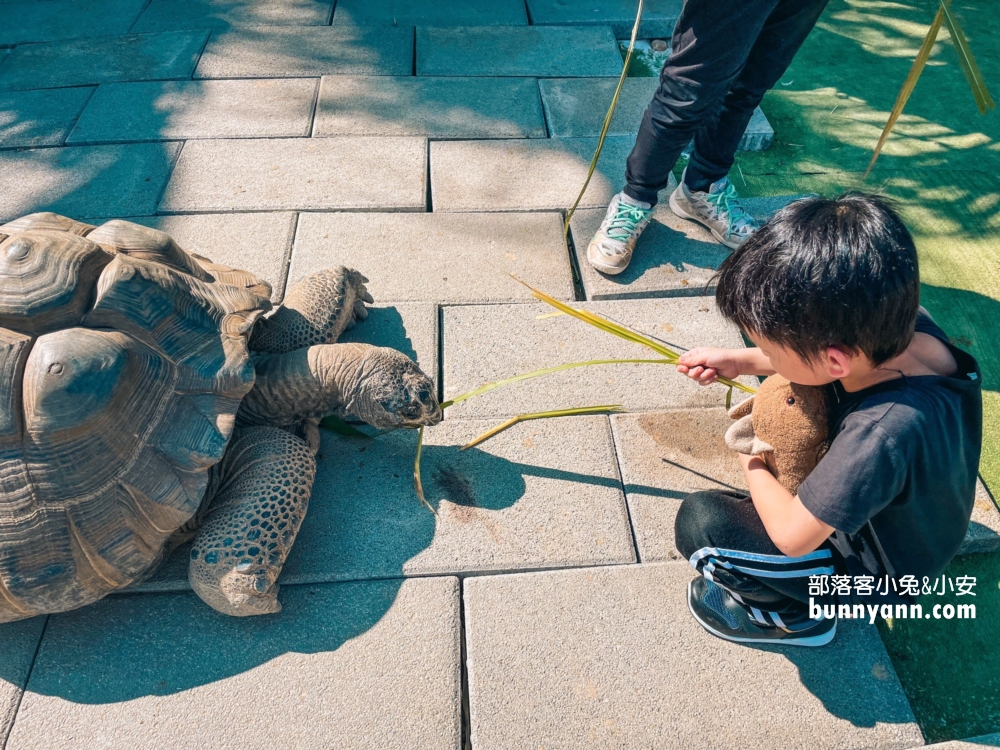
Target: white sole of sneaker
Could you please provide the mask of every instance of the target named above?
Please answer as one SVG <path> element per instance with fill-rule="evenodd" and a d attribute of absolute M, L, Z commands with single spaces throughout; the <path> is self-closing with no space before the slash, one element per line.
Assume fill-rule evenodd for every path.
<path fill-rule="evenodd" d="M 708 229 L 718 242 L 733 250 L 738 249 L 740 242 L 727 239 L 722 236 L 713 228 L 706 223 L 699 217 L 688 212 L 681 207 L 675 198 L 676 192 L 681 188 L 679 188 L 670 194 L 668 203 L 673 213 L 679 217 L 696 222 Z"/>
<path fill-rule="evenodd" d="M 734 636 L 720 632 L 712 627 L 699 617 L 691 605 L 691 596 L 689 583 L 687 602 L 689 610 L 696 621 L 708 632 L 714 636 L 730 642 L 753 644 L 783 645 L 806 647 L 819 647 L 830 643 L 836 635 L 836 620 L 830 630 L 813 636 L 805 637 L 790 637 L 785 639 L 770 641 Z"/>

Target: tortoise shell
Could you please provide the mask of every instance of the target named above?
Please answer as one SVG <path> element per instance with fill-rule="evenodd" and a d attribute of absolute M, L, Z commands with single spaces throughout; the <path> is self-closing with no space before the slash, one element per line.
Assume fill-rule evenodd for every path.
<path fill-rule="evenodd" d="M 230 269 L 185 252 L 165 233 L 125 221 L 112 221 L 97 227 L 45 212 L 0 225 L 0 622 L 77 608 L 144 577 L 159 564 L 167 539 L 194 515 L 205 493 L 209 469 L 221 459 L 231 435 L 239 403 L 256 379 L 246 340 L 256 319 L 270 308 L 270 287 L 249 273 Z"/>

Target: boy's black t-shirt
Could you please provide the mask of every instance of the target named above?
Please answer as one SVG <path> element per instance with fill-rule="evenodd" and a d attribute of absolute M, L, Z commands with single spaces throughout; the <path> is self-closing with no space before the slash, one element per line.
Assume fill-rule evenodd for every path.
<path fill-rule="evenodd" d="M 959 368 L 953 376 L 905 376 L 850 394 L 837 381 L 829 387 L 832 409 L 830 450 L 797 490 L 801 502 L 814 516 L 836 529 L 828 543 L 846 559 L 846 574 L 859 575 L 935 577 L 943 571 L 964 540 L 972 510 L 982 441 L 981 373 L 974 357 L 954 347 L 922 307 L 915 331 L 932 335 L 947 345 Z"/>

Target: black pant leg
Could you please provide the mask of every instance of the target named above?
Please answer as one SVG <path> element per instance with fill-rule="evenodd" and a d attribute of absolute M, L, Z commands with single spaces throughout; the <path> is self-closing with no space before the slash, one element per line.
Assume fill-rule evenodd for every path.
<path fill-rule="evenodd" d="M 767 613 L 774 624 L 784 622 L 791 625 L 808 619 L 808 584 L 810 575 L 834 575 L 837 563 L 836 554 L 825 544 L 815 551 L 800 557 L 787 557 L 771 541 L 749 496 L 744 493 L 721 491 L 705 491 L 690 494 L 683 500 L 675 521 L 675 542 L 678 550 L 701 574 L 725 588 L 758 617 L 758 613 Z"/>
<path fill-rule="evenodd" d="M 627 163 L 625 193 L 638 200 L 656 204 L 658 191 L 667 186 L 670 173 L 679 155 L 695 135 L 707 115 L 715 111 L 743 68 L 757 37 L 779 0 L 685 0 L 672 39 L 672 52 L 660 74 L 660 86 L 642 119 L 635 144 Z"/>
<path fill-rule="evenodd" d="M 751 50 L 741 74 L 726 94 L 719 110 L 713 116 L 706 118 L 695 136 L 695 145 L 685 176 L 685 182 L 691 190 L 707 190 L 712 183 L 726 176 L 733 165 L 736 151 L 755 108 L 759 105 L 763 97 L 782 77 L 827 5 L 828 0 L 781 0 L 766 21 Z"/>

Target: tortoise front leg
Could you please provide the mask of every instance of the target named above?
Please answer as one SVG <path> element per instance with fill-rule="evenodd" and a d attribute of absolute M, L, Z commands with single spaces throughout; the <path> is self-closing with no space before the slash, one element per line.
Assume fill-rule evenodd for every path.
<path fill-rule="evenodd" d="M 211 500 L 201 527 L 196 536 L 189 561 L 189 581 L 199 597 L 219 612 L 236 616 L 247 616 L 280 612 L 277 580 L 306 512 L 316 471 L 314 453 L 304 441 L 281 429 L 266 426 L 241 429 L 233 437 L 220 466 L 216 495 Z"/>
<path fill-rule="evenodd" d="M 365 286 L 366 278 L 356 271 L 341 266 L 317 272 L 305 277 L 289 290 L 282 305 L 268 318 L 258 321 L 249 342 L 250 351 L 280 354 L 311 346 L 335 342 L 344 330 L 353 325 L 356 319 L 364 320 L 368 314 L 365 304 L 374 301 Z"/>

